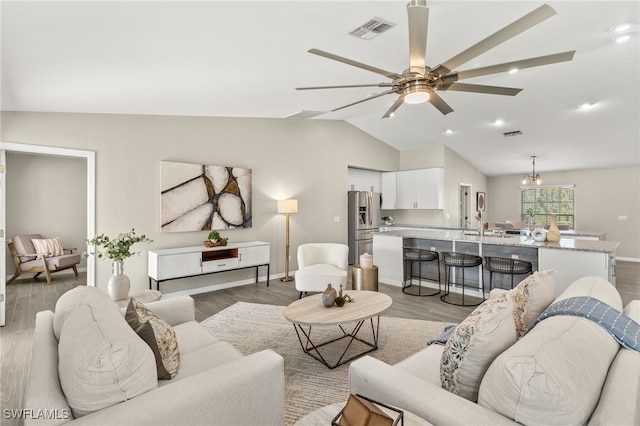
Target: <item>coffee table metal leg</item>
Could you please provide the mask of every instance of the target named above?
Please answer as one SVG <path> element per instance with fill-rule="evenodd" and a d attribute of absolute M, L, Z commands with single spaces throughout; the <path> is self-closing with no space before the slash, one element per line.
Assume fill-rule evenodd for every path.
<path fill-rule="evenodd" d="M 371 327 L 373 341 L 371 342 L 363 339 L 357 336 L 366 320 L 358 321 L 351 332 L 347 332 L 342 325 L 339 325 L 343 335 L 333 339 L 319 343 L 314 343 L 311 338 L 312 326 L 308 326 L 307 330 L 301 324 L 293 324 L 303 351 L 323 364 L 330 369 L 333 369 L 348 362 L 364 355 L 378 349 L 379 323 L 379 316 L 376 316 L 376 322 L 375 326 L 373 317 L 368 319 Z M 330 364 L 322 355 L 318 349 L 324 346 L 336 342 L 345 338 L 349 340 L 344 350 L 335 364 Z M 361 342 L 370 347 L 369 348 L 346 359 L 344 358 L 355 339 Z"/>

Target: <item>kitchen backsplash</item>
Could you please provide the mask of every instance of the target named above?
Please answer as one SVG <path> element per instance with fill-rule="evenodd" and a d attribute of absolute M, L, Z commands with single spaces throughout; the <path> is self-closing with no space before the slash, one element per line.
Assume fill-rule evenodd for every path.
<path fill-rule="evenodd" d="M 419 225 L 440 226 L 455 227 L 459 225 L 456 223 L 447 223 L 444 218 L 445 214 L 443 210 L 383 210 L 381 214 L 383 216 L 391 216 L 394 220 L 394 224 L 399 225 L 408 224 Z"/>

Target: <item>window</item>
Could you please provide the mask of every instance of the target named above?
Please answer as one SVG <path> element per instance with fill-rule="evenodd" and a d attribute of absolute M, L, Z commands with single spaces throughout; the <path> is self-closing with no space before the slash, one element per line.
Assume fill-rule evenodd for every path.
<path fill-rule="evenodd" d="M 521 216 L 523 221 L 528 222 L 532 219 L 536 225 L 542 226 L 550 224 L 550 215 L 556 214 L 558 222 L 565 222 L 569 224 L 570 229 L 574 229 L 574 185 L 564 185 L 562 186 L 549 186 L 521 187 Z"/>

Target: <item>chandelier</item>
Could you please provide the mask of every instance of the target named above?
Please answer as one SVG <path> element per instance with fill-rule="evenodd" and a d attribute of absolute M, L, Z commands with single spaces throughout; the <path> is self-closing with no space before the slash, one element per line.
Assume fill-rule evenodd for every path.
<path fill-rule="evenodd" d="M 535 161 L 537 157 L 538 156 L 532 156 L 532 173 L 531 175 L 527 174 L 524 175 L 522 181 L 522 185 L 531 185 L 533 184 L 540 185 L 542 181 L 541 180 L 540 174 L 536 173 L 535 166 Z"/>

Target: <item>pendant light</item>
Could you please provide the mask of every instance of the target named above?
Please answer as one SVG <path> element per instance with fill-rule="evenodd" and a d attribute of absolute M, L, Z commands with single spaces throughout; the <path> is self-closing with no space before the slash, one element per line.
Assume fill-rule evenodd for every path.
<path fill-rule="evenodd" d="M 531 175 L 527 174 L 524 175 L 522 181 L 522 185 L 531 185 L 535 184 L 537 185 L 541 185 L 542 181 L 541 180 L 540 174 L 536 173 L 535 167 L 535 163 L 537 156 L 532 156 L 532 173 Z"/>

